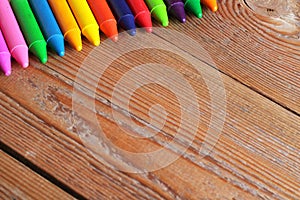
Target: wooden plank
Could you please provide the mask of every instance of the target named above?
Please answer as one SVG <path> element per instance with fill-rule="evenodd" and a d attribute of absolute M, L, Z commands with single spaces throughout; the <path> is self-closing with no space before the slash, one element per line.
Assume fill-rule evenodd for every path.
<path fill-rule="evenodd" d="M 1 141 L 8 145 L 59 180 L 77 192 L 88 198 L 93 199 L 116 196 L 122 198 L 177 198 L 197 199 L 200 191 L 200 198 L 225 199 L 238 198 L 250 199 L 255 198 L 298 198 L 299 172 L 296 167 L 299 163 L 299 117 L 293 114 L 226 76 L 222 76 L 227 93 L 227 117 L 222 136 L 211 155 L 204 159 L 197 160 L 199 145 L 204 139 L 210 117 L 209 98 L 205 90 L 205 86 L 189 68 L 182 67 L 182 73 L 187 75 L 187 79 L 195 89 L 203 115 L 203 122 L 200 126 L 195 139 L 188 152 L 174 163 L 166 168 L 154 172 L 136 175 L 118 172 L 111 169 L 100 163 L 87 153 L 74 128 L 74 113 L 72 113 L 72 83 L 78 66 L 72 63 L 82 63 L 85 56 L 76 57 L 74 52 L 69 51 L 65 59 L 70 62 L 59 63 L 58 58 L 50 58 L 48 66 L 44 66 L 32 60 L 33 67 L 25 71 L 21 70 L 15 71 L 17 78 L 9 79 L 1 79 L 2 90 L 1 97 L 1 117 L 3 121 L 0 126 L 5 130 L 5 135 L 1 135 Z M 133 141 L 124 135 L 117 122 L 113 120 L 111 106 L 108 100 L 116 80 L 131 67 L 128 63 L 136 64 L 141 61 L 137 56 L 128 56 L 115 63 L 118 67 L 112 67 L 102 78 L 101 90 L 98 90 L 96 104 L 98 115 L 104 130 L 120 148 L 139 152 L 143 150 L 158 148 L 163 140 L 174 135 L 174 126 L 179 123 L 177 115 L 179 107 L 173 106 L 166 107 L 175 122 L 168 121 L 162 131 L 162 136 L 145 142 Z M 155 103 L 163 105 L 177 105 L 175 99 L 159 87 L 155 86 L 151 88 L 142 88 L 137 95 L 133 96 L 130 113 L 124 114 L 124 121 L 130 116 L 138 118 L 149 124 L 148 108 Z M 169 57 L 171 63 L 175 63 L 174 68 L 183 61 Z M 82 123 L 89 124 L 89 119 L 82 118 Z M 87 45 L 83 54 L 90 52 Z M 166 94 L 168 98 L 161 98 L 161 93 Z M 172 153 L 181 147 L 179 143 Z M 147 94 L 147 99 L 141 97 Z M 189 134 L 188 129 L 184 134 Z M 93 77 L 94 72 L 90 71 Z"/>
<path fill-rule="evenodd" d="M 231 0 L 221 0 L 219 3 L 219 11 L 213 14 L 204 8 L 204 18 L 200 20 L 188 18 L 188 23 L 175 25 L 171 24 L 170 28 L 186 34 L 201 44 L 209 53 L 218 67 L 222 72 L 235 79 L 274 101 L 296 113 L 300 114 L 300 74 L 300 43 L 299 34 L 300 30 L 299 23 L 299 3 L 296 1 L 289 1 L 288 6 L 284 6 L 287 1 L 273 1 Z M 285 16 L 271 17 L 262 14 L 262 9 L 267 10 L 267 6 L 273 8 L 277 6 L 282 9 L 290 9 L 293 11 L 276 12 Z M 255 6 L 252 11 L 244 2 L 252 3 L 251 5 L 260 5 L 260 11 Z"/>
<path fill-rule="evenodd" d="M 180 170 L 180 166 L 176 165 L 172 168 L 168 168 L 167 172 L 173 174 L 165 176 L 163 171 L 155 173 L 147 173 L 138 175 L 121 173 L 113 170 L 100 163 L 88 154 L 74 133 L 68 131 L 66 128 L 71 128 L 72 124 L 65 125 L 64 122 L 68 123 L 71 121 L 66 121 L 66 115 L 62 116 L 64 119 L 55 118 L 61 114 L 50 116 L 48 115 L 48 111 L 44 111 L 39 114 L 45 115 L 45 121 L 37 117 L 26 109 L 20 108 L 20 104 L 9 98 L 5 97 L 2 92 L 1 98 L 1 102 L 8 102 L 1 105 L 1 119 L 3 119 L 1 126 L 6 134 L 1 136 L 1 140 L 16 150 L 37 165 L 48 172 L 59 180 L 87 198 L 93 199 L 119 197 L 119 198 L 142 199 L 160 199 L 165 198 L 170 199 L 175 197 L 196 199 L 200 194 L 203 197 L 218 198 L 219 194 L 215 188 L 223 188 L 224 192 L 221 196 L 228 197 L 244 197 L 248 199 L 253 199 L 247 193 L 212 174 L 200 168 L 194 171 L 192 179 L 188 178 L 190 173 L 184 174 L 187 179 L 179 179 L 180 183 L 173 184 L 173 176 Z M 188 171 L 193 170 L 194 164 L 184 159 L 179 164 Z M 116 125 L 103 117 L 107 131 L 117 129 Z M 35 109 L 37 105 L 33 104 L 27 108 Z M 184 188 L 189 188 L 190 192 L 186 193 Z M 61 125 L 57 120 L 63 120 Z M 50 110 L 54 109 L 46 105 Z M 18 124 L 16 127 L 11 123 Z M 32 70 L 25 70 L 26 73 Z M 52 124 L 55 120 L 56 125 Z M 64 113 L 68 115 L 71 113 Z M 188 185 L 186 181 L 190 182 Z"/>
<path fill-rule="evenodd" d="M 203 141 L 211 119 L 210 101 L 206 85 L 196 72 L 190 69 L 184 61 L 168 54 L 161 56 L 148 51 L 136 52 L 124 56 L 114 63 L 101 79 L 100 88 L 96 93 L 97 116 L 101 123 L 103 129 L 113 142 L 123 149 L 139 152 L 160 148 L 162 143 L 173 138 L 180 123 L 180 110 L 174 95 L 158 85 L 141 88 L 133 97 L 128 111 L 121 102 L 113 106 L 110 102 L 115 83 L 133 66 L 145 62 L 167 60 L 173 69 L 182 73 L 195 89 L 202 114 L 202 120 L 192 145 L 184 155 L 171 165 L 158 171 L 140 174 L 123 173 L 106 167 L 87 152 L 74 127 L 75 118 L 72 108 L 72 90 L 77 71 L 88 54 L 92 52 L 92 46 L 85 42 L 84 50 L 80 53 L 67 49 L 67 55 L 63 58 L 51 55 L 47 65 L 42 65 L 32 58 L 30 69 L 23 71 L 14 66 L 14 76 L 9 78 L 1 77 L 0 126 L 4 134 L 0 134 L 0 140 L 63 183 L 85 197 L 92 199 L 106 198 L 137 199 L 255 199 L 300 199 L 300 192 L 298 187 L 300 183 L 299 160 L 299 116 L 283 108 L 286 107 L 295 113 L 299 113 L 299 58 L 297 40 L 278 38 L 274 31 L 269 27 L 267 22 L 261 23 L 257 15 L 238 5 L 238 1 L 221 1 L 220 11 L 214 15 L 205 10 L 205 18 L 201 20 L 190 18 L 190 23 L 182 24 L 173 21 L 169 29 L 177 30 L 193 38 L 206 48 L 219 68 L 226 75 L 222 76 L 225 86 L 227 98 L 227 115 L 221 138 L 211 154 L 204 159 L 199 159 L 198 151 Z M 163 105 L 170 115 L 160 133 L 155 139 L 133 140 L 120 129 L 120 124 L 127 122 L 129 117 L 149 125 L 151 120 L 147 113 L 151 105 L 158 104 Z M 120 121 L 113 120 L 112 108 L 122 113 Z M 89 78 L 96 79 L 97 71 L 91 69 L 87 72 Z M 170 154 L 175 154 L 181 147 L 180 140 Z M 84 125 L 89 124 L 90 119 L 83 116 L 80 120 Z M 162 116 L 157 114 L 156 121 L 162 121 Z M 212 67 L 207 67 L 207 72 L 215 72 Z M 168 44 L 173 43 L 176 49 L 175 41 L 167 40 Z M 190 135 L 190 130 L 185 130 L 183 134 Z M 281 58 L 276 64 L 271 60 Z M 113 52 L 104 51 L 109 57 Z M 133 80 L 128 79 L 128 88 Z M 269 34 L 264 34 L 266 30 L 272 30 Z M 135 134 L 131 129 L 129 134 Z M 222 86 L 215 84 L 218 89 Z M 90 87 L 87 80 L 86 87 Z M 163 78 L 169 81 L 168 77 Z"/>
<path fill-rule="evenodd" d="M 73 197 L 63 191 L 55 185 L 54 185 L 19 162 L 1 150 L 0 151 L 0 199 L 39 199 L 43 198 L 44 199 L 74 199 Z"/>

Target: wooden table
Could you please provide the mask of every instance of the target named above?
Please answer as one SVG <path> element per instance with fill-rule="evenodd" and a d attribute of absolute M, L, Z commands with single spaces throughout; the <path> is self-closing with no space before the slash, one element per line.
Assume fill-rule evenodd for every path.
<path fill-rule="evenodd" d="M 215 14 L 204 8 L 204 19 L 198 19 L 189 14 L 186 24 L 181 24 L 172 18 L 168 31 L 176 31 L 190 37 L 206 50 L 215 64 L 207 63 L 204 57 L 192 57 L 203 64 L 201 70 L 206 76 L 194 69 L 187 60 L 174 54 L 173 49 L 180 49 L 190 56 L 198 49 L 186 49 L 170 37 L 162 37 L 154 31 L 152 35 L 172 49 L 168 51 L 160 49 L 144 49 L 128 52 L 115 59 L 102 75 L 98 84 L 99 71 L 92 67 L 87 70 L 85 79 L 78 78 L 77 73 L 87 58 L 96 49 L 85 40 L 83 49 L 80 53 L 66 45 L 66 56 L 61 58 L 50 51 L 48 64 L 44 65 L 31 56 L 29 69 L 23 70 L 14 61 L 12 75 L 8 77 L 0 76 L 0 113 L 1 141 L 0 164 L 0 199 L 200 199 L 300 199 L 300 33 L 299 18 L 291 13 L 299 14 L 299 1 L 288 1 L 289 5 L 282 5 L 283 1 L 264 1 L 260 4 L 256 1 L 220 0 L 219 11 Z M 167 153 L 160 161 L 168 161 L 168 156 L 180 156 L 163 168 L 151 171 L 147 169 L 140 173 L 130 173 L 122 168 L 114 169 L 101 160 L 119 159 L 120 162 L 130 163 L 132 168 L 142 170 L 146 161 L 150 163 L 150 167 L 156 164 L 142 159 L 125 160 L 117 151 L 109 152 L 106 157 L 91 152 L 82 138 L 86 136 L 92 138 L 93 134 L 87 131 L 85 136 L 81 129 L 92 131 L 93 127 L 88 108 L 84 108 L 84 102 L 93 102 L 96 110 L 94 119 L 98 120 L 107 138 L 116 146 L 125 151 L 145 154 L 163 148 Z M 155 83 L 142 86 L 132 93 L 129 103 L 123 100 L 133 87 L 142 83 L 144 79 L 126 78 L 120 90 L 115 91 L 116 84 L 128 72 L 135 67 L 146 63 L 155 63 L 164 64 L 184 78 L 193 89 L 195 97 L 189 96 L 174 75 L 162 73 L 159 77 L 175 87 L 175 91 Z M 185 129 L 180 129 L 183 107 L 175 94 L 179 92 L 186 103 L 199 106 L 200 122 L 193 125 L 196 116 L 183 119 L 189 122 Z M 85 87 L 86 93 L 82 95 L 82 108 L 74 107 L 74 86 Z M 202 148 L 211 128 L 216 137 L 207 142 L 214 148 L 203 158 Z M 153 71 L 137 71 L 145 78 L 153 76 L 158 68 L 153 67 Z M 151 137 L 145 137 L 142 127 L 147 127 L 147 133 L 158 132 Z M 105 57 L 115 56 L 115 52 L 101 50 Z M 184 107 L 188 113 L 196 113 L 195 107 Z M 130 118 L 138 128 L 133 130 L 128 123 Z M 210 127 L 215 119 L 220 123 L 218 127 Z M 219 79 L 211 79 L 210 74 L 220 74 Z M 174 141 L 174 145 L 168 149 L 164 144 Z M 94 93 L 92 83 L 99 85 Z M 165 122 L 162 127 L 156 127 L 161 121 Z M 92 57 L 90 61 L 103 62 Z M 225 101 L 226 105 L 222 108 L 220 102 Z M 195 137 L 191 134 L 196 126 Z M 192 138 L 191 144 L 185 144 Z M 155 22 L 154 27 L 161 26 Z M 88 97 L 89 92 L 95 95 Z M 225 91 L 225 99 L 221 91 Z M 221 133 L 216 132 L 222 127 Z M 182 149 L 187 150 L 181 155 Z"/>

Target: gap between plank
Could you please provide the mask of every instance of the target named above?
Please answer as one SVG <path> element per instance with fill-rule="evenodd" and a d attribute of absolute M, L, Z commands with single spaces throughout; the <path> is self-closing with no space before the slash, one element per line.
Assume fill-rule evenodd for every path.
<path fill-rule="evenodd" d="M 47 180 L 61 189 L 65 192 L 77 199 L 84 200 L 86 200 L 86 198 L 72 189 L 68 186 L 61 182 L 57 179 L 44 170 L 40 168 L 27 159 L 23 156 L 14 150 L 10 147 L 5 144 L 1 141 L 0 142 L 0 149 L 7 154 L 17 160 L 21 163 L 23 164 L 34 172 L 36 173 Z"/>

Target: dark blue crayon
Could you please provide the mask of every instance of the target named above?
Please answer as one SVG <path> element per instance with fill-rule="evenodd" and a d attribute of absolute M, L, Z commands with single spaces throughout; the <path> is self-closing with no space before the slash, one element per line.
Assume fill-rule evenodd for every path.
<path fill-rule="evenodd" d="M 48 0 L 28 0 L 34 14 L 43 34 L 47 42 L 47 45 L 51 48 L 60 56 L 64 56 L 65 52 L 64 41 L 64 37 L 59 27 L 47 1 Z"/>
<path fill-rule="evenodd" d="M 136 29 L 134 16 L 125 0 L 107 0 L 108 3 L 117 20 L 117 22 L 120 26 L 122 28 L 127 31 L 130 35 L 134 36 L 136 33 Z"/>

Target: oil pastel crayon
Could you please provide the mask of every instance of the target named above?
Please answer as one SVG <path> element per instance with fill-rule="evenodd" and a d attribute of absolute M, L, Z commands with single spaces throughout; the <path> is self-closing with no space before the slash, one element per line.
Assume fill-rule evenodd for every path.
<path fill-rule="evenodd" d="M 152 32 L 152 25 L 151 14 L 148 9 L 147 5 L 145 4 L 144 0 L 126 0 L 130 8 L 134 15 L 135 19 L 135 23 L 139 25 L 140 26 L 145 28 L 147 32 Z"/>
<path fill-rule="evenodd" d="M 11 73 L 11 56 L 5 41 L 1 31 L 0 29 L 0 67 L 6 76 L 9 76 Z"/>
<path fill-rule="evenodd" d="M 60 27 L 62 32 L 63 32 L 64 38 L 70 45 L 78 51 L 82 51 L 82 46 L 81 33 L 80 29 L 76 21 L 68 4 L 65 0 L 48 0 L 48 2 L 57 21 Z"/>
<path fill-rule="evenodd" d="M 146 3 L 150 11 L 151 15 L 165 27 L 168 26 L 169 22 L 167 11 L 167 8 L 163 0 L 145 0 Z"/>
<path fill-rule="evenodd" d="M 18 24 L 8 0 L 0 0 L 0 28 L 2 32 L 9 50 L 12 57 L 24 68 L 28 67 L 29 65 L 28 48 L 27 46 L 24 38 Z"/>
<path fill-rule="evenodd" d="M 99 47 L 100 41 L 99 27 L 95 18 L 86 0 L 67 0 L 72 11 L 81 29 L 82 34 L 94 45 Z"/>
<path fill-rule="evenodd" d="M 47 44 L 44 38 L 32 11 L 27 0 L 11 0 L 10 3 L 11 5 L 18 22 L 23 33 L 26 41 L 28 45 L 29 51 L 33 53 L 36 57 L 37 56 L 42 63 L 46 63 L 47 61 L 47 49 L 46 44 Z"/>
<path fill-rule="evenodd" d="M 196 17 L 201 18 L 202 18 L 202 10 L 200 2 L 200 0 L 184 0 L 184 5 L 185 9 L 193 13 Z"/>
<path fill-rule="evenodd" d="M 184 4 L 182 0 L 164 0 L 165 2 L 169 13 L 176 17 L 180 22 L 184 23 L 186 20 L 186 16 L 184 8 Z"/>
<path fill-rule="evenodd" d="M 48 46 L 52 49 L 60 56 L 64 56 L 65 52 L 64 42 L 64 38 L 62 34 L 54 16 L 47 1 L 48 0 L 28 0 L 32 10 L 40 27 L 43 34 L 46 40 Z"/>
<path fill-rule="evenodd" d="M 217 0 L 201 0 L 201 3 L 210 9 L 211 11 L 216 12 L 218 9 Z"/>
<path fill-rule="evenodd" d="M 130 35 L 134 36 L 136 33 L 136 27 L 135 25 L 133 13 L 131 11 L 125 0 L 109 0 L 107 1 L 117 20 L 117 22 L 120 26 L 122 28 L 127 31 Z"/>
<path fill-rule="evenodd" d="M 90 7 L 99 25 L 100 29 L 106 36 L 114 41 L 117 41 L 118 39 L 118 35 L 117 22 L 113 14 L 106 1 L 107 0 L 87 0 Z"/>

